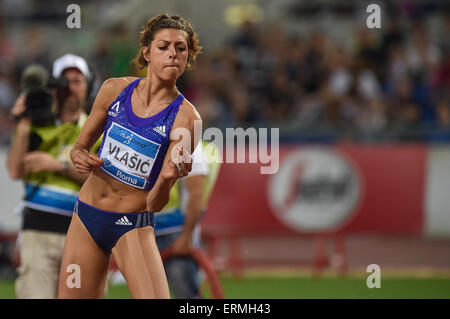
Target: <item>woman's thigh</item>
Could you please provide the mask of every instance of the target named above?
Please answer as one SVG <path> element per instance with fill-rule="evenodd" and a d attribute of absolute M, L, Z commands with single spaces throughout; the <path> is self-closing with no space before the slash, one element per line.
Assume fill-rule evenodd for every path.
<path fill-rule="evenodd" d="M 78 215 L 74 213 L 72 219 L 66 238 L 62 260 L 58 288 L 58 298 L 102 298 L 106 281 L 106 277 L 109 264 L 109 256 L 105 254 L 95 242 L 83 224 Z"/>
<path fill-rule="evenodd" d="M 166 276 L 160 254 L 155 241 L 155 237 L 153 227 L 147 226 L 148 227 L 136 228 L 123 235 L 118 241 L 112 251 L 115 260 L 119 268 L 126 279 L 130 293 L 133 298 L 170 298 L 169 290 Z"/>

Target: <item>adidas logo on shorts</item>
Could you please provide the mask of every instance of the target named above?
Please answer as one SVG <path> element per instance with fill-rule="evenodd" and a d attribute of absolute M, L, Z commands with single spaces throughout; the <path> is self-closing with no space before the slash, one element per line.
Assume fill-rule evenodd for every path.
<path fill-rule="evenodd" d="M 129 219 L 125 216 L 121 218 L 114 223 L 117 225 L 123 225 L 130 226 L 133 224 L 128 220 Z"/>
<path fill-rule="evenodd" d="M 154 131 L 158 133 L 164 137 L 166 137 L 166 127 L 164 126 L 158 126 L 152 129 L 154 130 Z"/>

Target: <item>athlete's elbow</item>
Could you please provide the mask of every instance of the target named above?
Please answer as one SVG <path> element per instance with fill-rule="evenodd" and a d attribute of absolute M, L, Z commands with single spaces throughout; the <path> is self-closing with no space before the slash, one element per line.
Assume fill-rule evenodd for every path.
<path fill-rule="evenodd" d="M 166 195 L 168 196 L 159 196 L 161 197 L 157 199 L 159 200 L 151 201 L 147 202 L 147 208 L 149 212 L 160 212 L 166 205 L 169 201 L 170 197 L 170 195 Z"/>
<path fill-rule="evenodd" d="M 148 211 L 151 212 L 160 212 L 164 207 L 167 203 L 168 201 L 164 203 L 161 203 L 153 205 L 149 205 L 148 207 Z"/>

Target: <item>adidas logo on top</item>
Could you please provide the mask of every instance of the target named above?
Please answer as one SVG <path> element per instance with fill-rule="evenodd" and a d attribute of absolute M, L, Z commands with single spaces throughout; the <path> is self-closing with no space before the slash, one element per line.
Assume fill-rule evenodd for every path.
<path fill-rule="evenodd" d="M 117 225 L 123 225 L 130 226 L 133 224 L 128 220 L 129 219 L 125 216 L 121 218 L 114 223 Z"/>
<path fill-rule="evenodd" d="M 158 126 L 152 129 L 154 130 L 154 131 L 158 133 L 164 137 L 166 137 L 166 127 L 164 126 Z"/>

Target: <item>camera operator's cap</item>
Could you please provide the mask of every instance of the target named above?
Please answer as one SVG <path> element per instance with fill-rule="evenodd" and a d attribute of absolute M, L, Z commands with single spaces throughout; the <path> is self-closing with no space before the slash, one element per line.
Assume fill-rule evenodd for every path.
<path fill-rule="evenodd" d="M 53 64 L 53 77 L 57 78 L 60 77 L 64 70 L 71 68 L 76 68 L 87 78 L 91 77 L 90 76 L 88 65 L 85 59 L 79 56 L 71 54 L 66 54 L 55 60 Z"/>

